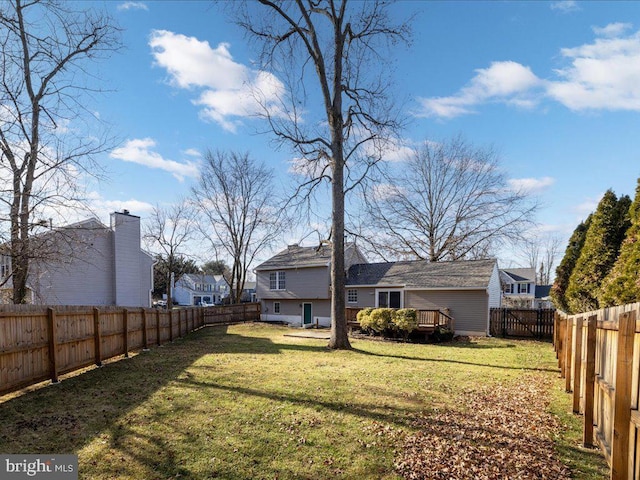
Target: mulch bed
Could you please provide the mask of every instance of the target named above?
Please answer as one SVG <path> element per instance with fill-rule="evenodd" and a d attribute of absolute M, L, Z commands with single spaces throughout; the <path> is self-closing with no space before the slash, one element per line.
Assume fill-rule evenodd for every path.
<path fill-rule="evenodd" d="M 442 409 L 436 410 L 414 422 L 419 432 L 406 438 L 403 448 L 399 450 L 396 465 L 397 472 L 407 479 L 453 480 L 458 479 L 571 479 L 570 470 L 557 459 L 551 435 L 560 430 L 560 426 L 555 417 L 548 413 L 549 402 L 547 395 L 551 386 L 550 379 L 541 375 L 528 375 L 517 382 L 486 386 L 467 391 L 461 397 L 463 403 L 458 410 Z"/>

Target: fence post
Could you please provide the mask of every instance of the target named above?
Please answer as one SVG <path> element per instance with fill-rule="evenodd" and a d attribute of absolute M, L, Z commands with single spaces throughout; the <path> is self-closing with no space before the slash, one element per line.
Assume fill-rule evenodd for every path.
<path fill-rule="evenodd" d="M 565 364 L 564 368 L 565 372 L 565 389 L 568 394 L 572 391 L 571 376 L 572 359 L 573 337 L 573 320 L 569 318 L 566 320 L 565 351 Z"/>
<path fill-rule="evenodd" d="M 178 338 L 181 338 L 182 336 L 182 310 L 178 310 Z"/>
<path fill-rule="evenodd" d="M 157 345 L 160 346 L 161 344 L 161 339 L 160 320 L 160 309 L 156 309 L 156 337 Z"/>
<path fill-rule="evenodd" d="M 506 338 L 507 327 L 506 326 L 506 319 L 507 317 L 506 312 L 507 312 L 506 308 L 503 308 L 502 311 L 502 337 L 505 338 Z"/>
<path fill-rule="evenodd" d="M 141 308 L 142 318 L 142 332 L 143 350 L 149 350 L 148 342 L 147 325 L 147 313 L 145 309 L 146 308 Z"/>
<path fill-rule="evenodd" d="M 123 310 L 123 347 L 125 359 L 129 357 L 128 348 L 129 343 L 128 340 L 128 311 L 125 307 Z"/>
<path fill-rule="evenodd" d="M 633 355 L 636 318 L 636 311 L 631 311 L 620 314 L 618 323 L 619 327 L 618 336 L 614 406 L 613 433 L 611 452 L 611 478 L 615 480 L 628 479 L 628 466 L 629 434 L 631 414 L 631 390 Z"/>
<path fill-rule="evenodd" d="M 96 366 L 102 366 L 101 356 L 102 358 L 101 350 L 101 346 L 102 340 L 101 335 L 100 314 L 100 310 L 97 308 L 93 308 L 94 333 L 94 342 L 95 362 Z"/>
<path fill-rule="evenodd" d="M 169 341 L 172 342 L 173 340 L 173 310 L 172 308 L 169 312 Z"/>
<path fill-rule="evenodd" d="M 576 318 L 576 329 L 575 344 L 576 346 L 574 354 L 574 361 L 575 365 L 574 369 L 573 388 L 573 412 L 579 414 L 580 410 L 581 383 L 582 367 L 582 342 L 583 336 L 582 332 L 583 322 L 583 317 Z"/>
<path fill-rule="evenodd" d="M 593 447 L 593 433 L 594 401 L 595 379 L 596 332 L 597 326 L 597 316 L 592 315 L 587 320 L 586 363 L 585 370 L 584 415 L 583 438 L 583 445 L 586 447 Z"/>
<path fill-rule="evenodd" d="M 58 383 L 59 381 L 58 375 L 57 354 L 57 349 L 56 314 L 52 307 L 47 309 L 48 331 L 48 345 L 49 357 L 50 377 L 52 383 Z"/>

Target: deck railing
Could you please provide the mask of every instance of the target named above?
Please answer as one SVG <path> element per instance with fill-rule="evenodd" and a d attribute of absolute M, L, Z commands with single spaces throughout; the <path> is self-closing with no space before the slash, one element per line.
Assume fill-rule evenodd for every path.
<path fill-rule="evenodd" d="M 446 313 L 440 310 L 416 310 L 418 318 L 418 331 L 423 332 L 430 332 L 435 331 L 437 327 L 447 328 L 453 331 L 454 327 L 454 319 Z M 364 308 L 347 307 L 345 310 L 345 315 L 347 323 L 350 327 L 359 327 L 359 323 L 357 319 L 357 313 Z"/>

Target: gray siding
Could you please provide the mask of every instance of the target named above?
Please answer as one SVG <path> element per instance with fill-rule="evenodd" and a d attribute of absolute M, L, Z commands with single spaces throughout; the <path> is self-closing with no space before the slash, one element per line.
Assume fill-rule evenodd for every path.
<path fill-rule="evenodd" d="M 58 262 L 34 262 L 29 281 L 34 287 L 34 302 L 41 304 L 58 305 L 114 305 L 113 250 L 113 245 L 110 231 L 103 228 L 70 233 L 66 231 L 64 239 L 59 241 L 61 254 Z"/>
<path fill-rule="evenodd" d="M 141 271 L 140 250 L 140 218 L 116 212 L 111 216 L 114 244 L 115 300 L 115 304 L 121 306 L 140 306 L 141 291 L 140 278 Z"/>
<path fill-rule="evenodd" d="M 280 270 L 286 272 L 285 281 L 285 290 L 270 290 L 270 271 L 258 271 L 256 275 L 256 293 L 258 299 L 326 299 L 330 298 L 329 289 L 330 280 L 328 267 L 309 267 L 311 268 L 290 269 Z"/>
<path fill-rule="evenodd" d="M 280 315 L 287 316 L 302 316 L 302 303 L 312 303 L 312 317 L 330 317 L 330 308 L 331 302 L 328 300 L 323 300 L 310 299 L 306 300 L 264 300 L 261 302 L 262 312 L 274 317 L 279 314 L 274 314 L 274 302 L 280 302 Z"/>
<path fill-rule="evenodd" d="M 359 288 L 347 287 L 346 292 L 353 289 L 357 291 L 357 303 L 351 303 L 347 301 L 347 296 L 345 296 L 346 307 L 358 308 L 373 307 L 375 306 L 375 288 Z"/>
<path fill-rule="evenodd" d="M 434 290 L 432 291 L 405 291 L 405 307 L 420 309 L 449 309 L 450 314 L 455 320 L 455 331 L 486 335 L 488 329 L 489 313 L 488 301 L 489 297 L 485 290 L 446 290 L 440 291 Z"/>

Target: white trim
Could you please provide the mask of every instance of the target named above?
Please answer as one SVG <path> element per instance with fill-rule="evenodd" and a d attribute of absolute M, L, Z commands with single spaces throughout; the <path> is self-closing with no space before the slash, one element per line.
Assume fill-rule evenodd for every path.
<path fill-rule="evenodd" d="M 487 291 L 488 285 L 483 286 L 461 287 L 408 287 L 404 289 L 407 291 L 472 291 L 474 290 L 479 291 Z"/>
<path fill-rule="evenodd" d="M 288 324 L 293 327 L 303 327 L 302 322 L 302 317 L 298 315 L 282 315 L 266 314 L 262 313 L 260 317 L 261 321 L 270 322 L 284 322 Z M 318 320 L 318 324 L 323 327 L 331 327 L 331 317 L 314 317 L 312 323 L 312 324 L 307 326 L 308 329 L 311 326 L 315 327 L 315 320 Z"/>
<path fill-rule="evenodd" d="M 386 289 L 391 288 L 396 289 L 405 288 L 405 284 L 394 284 L 390 285 L 382 284 L 371 284 L 353 285 L 349 284 L 344 287 L 348 289 L 361 288 L 377 288 Z"/>
<path fill-rule="evenodd" d="M 384 290 L 395 289 L 402 289 L 406 291 L 454 291 L 459 290 L 463 291 L 474 290 L 486 290 L 488 287 L 488 285 L 479 286 L 463 287 L 408 287 L 404 285 L 387 285 L 381 284 L 355 285 L 345 285 L 345 289 L 366 288 L 372 288 Z"/>
<path fill-rule="evenodd" d="M 404 308 L 404 291 L 403 289 L 393 288 L 381 288 L 375 290 L 375 307 L 379 309 L 379 292 L 399 292 L 400 294 L 400 308 Z"/>

